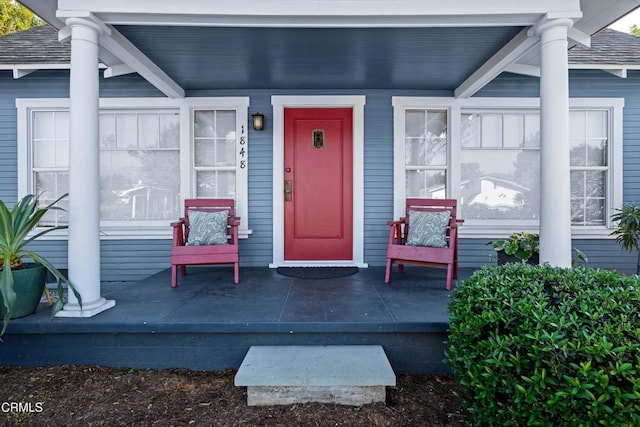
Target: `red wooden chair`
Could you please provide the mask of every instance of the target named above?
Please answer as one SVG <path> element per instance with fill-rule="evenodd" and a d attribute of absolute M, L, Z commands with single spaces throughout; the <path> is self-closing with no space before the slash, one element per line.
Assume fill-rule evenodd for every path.
<path fill-rule="evenodd" d="M 428 199 L 408 198 L 406 202 L 405 216 L 398 221 L 389 221 L 390 230 L 387 251 L 387 257 L 385 283 L 390 283 L 393 264 L 398 264 L 399 273 L 403 273 L 403 265 L 447 268 L 446 290 L 450 290 L 452 286 L 452 280 L 457 278 L 458 225 L 464 221 L 456 217 L 457 200 L 453 199 Z M 450 212 L 443 241 L 444 247 L 436 247 L 412 245 L 407 245 L 409 238 L 409 227 L 411 214 L 417 212 Z"/>
<path fill-rule="evenodd" d="M 171 223 L 173 230 L 173 243 L 171 251 L 171 262 L 172 268 L 171 287 L 177 287 L 177 268 L 180 267 L 182 276 L 186 275 L 186 265 L 234 264 L 234 283 L 239 283 L 239 266 L 238 229 L 240 222 L 240 218 L 235 216 L 234 199 L 185 199 L 184 216 L 178 221 Z M 195 235 L 192 235 L 192 242 L 188 239 L 191 232 L 189 214 L 195 211 L 213 214 L 217 212 L 228 211 L 228 215 L 226 219 L 226 231 L 218 234 L 216 244 L 207 244 L 208 240 L 194 241 Z M 218 224 L 222 230 L 225 226 L 217 213 Z M 213 218 L 213 216 L 199 216 L 206 218 Z"/>

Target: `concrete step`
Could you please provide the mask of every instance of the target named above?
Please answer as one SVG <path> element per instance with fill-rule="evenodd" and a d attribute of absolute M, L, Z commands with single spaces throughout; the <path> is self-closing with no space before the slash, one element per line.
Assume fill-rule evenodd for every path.
<path fill-rule="evenodd" d="M 283 405 L 310 402 L 332 403 L 358 406 L 369 403 L 386 401 L 386 386 L 395 386 L 396 378 L 382 347 L 378 345 L 359 345 L 347 346 L 337 345 L 335 346 L 251 346 L 235 377 L 234 385 L 247 387 L 247 402 L 249 406 Z"/>

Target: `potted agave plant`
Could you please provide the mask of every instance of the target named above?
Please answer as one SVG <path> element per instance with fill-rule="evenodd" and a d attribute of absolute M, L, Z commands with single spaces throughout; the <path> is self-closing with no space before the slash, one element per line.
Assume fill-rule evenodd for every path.
<path fill-rule="evenodd" d="M 79 294 L 58 269 L 43 257 L 26 248 L 28 244 L 41 236 L 54 230 L 67 228 L 64 226 L 58 226 L 47 228 L 37 233 L 33 233 L 43 216 L 50 210 L 61 210 L 54 205 L 67 195 L 66 194 L 45 207 L 39 207 L 37 198 L 33 195 L 28 195 L 18 201 L 11 211 L 6 206 L 4 202 L 0 200 L 0 314 L 3 320 L 0 336 L 4 335 L 10 319 L 26 316 L 35 312 L 45 289 L 47 272 L 54 276 L 56 280 L 59 298 L 52 305 L 52 317 L 63 308 L 63 290 L 62 283 L 65 282 L 70 290 L 74 293 L 81 307 L 81 299 Z M 28 263 L 24 259 L 32 261 Z"/>

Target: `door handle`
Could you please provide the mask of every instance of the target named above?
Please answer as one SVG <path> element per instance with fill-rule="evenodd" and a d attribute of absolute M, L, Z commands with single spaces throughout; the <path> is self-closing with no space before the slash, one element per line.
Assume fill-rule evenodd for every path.
<path fill-rule="evenodd" d="M 292 199 L 292 181 L 290 180 L 285 180 L 284 185 L 284 193 L 285 201 L 291 201 Z"/>

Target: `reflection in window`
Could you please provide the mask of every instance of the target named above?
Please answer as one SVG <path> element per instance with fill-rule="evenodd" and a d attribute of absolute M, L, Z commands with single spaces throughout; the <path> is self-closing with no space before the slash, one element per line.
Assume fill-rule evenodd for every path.
<path fill-rule="evenodd" d="M 102 220 L 134 221 L 167 220 L 179 217 L 179 118 L 177 112 L 165 111 L 101 111 L 100 116 L 99 136 L 100 152 L 100 214 Z M 69 191 L 69 115 L 67 111 L 34 111 L 32 116 L 33 188 L 43 205 L 48 204 Z M 68 223 L 67 211 L 50 210 L 41 222 L 42 227 Z M 68 206 L 68 198 L 57 204 L 65 210 Z"/>
<path fill-rule="evenodd" d="M 606 192 L 608 169 L 608 142 L 609 138 L 608 119 L 608 111 L 604 110 L 570 111 L 570 151 L 571 173 L 571 201 L 572 221 L 573 225 L 594 226 L 601 226 L 606 224 Z"/>
<path fill-rule="evenodd" d="M 406 197 L 446 198 L 447 149 L 447 110 L 407 110 L 405 116 L 405 161 Z"/>
<path fill-rule="evenodd" d="M 461 182 L 460 201 L 465 219 L 494 220 L 537 220 L 539 213 L 539 115 L 534 112 L 487 113 L 483 112 L 461 114 Z"/>
<path fill-rule="evenodd" d="M 236 112 L 231 110 L 199 110 L 194 112 L 194 167 L 196 175 L 196 197 L 227 198 L 235 198 L 236 194 Z"/>
<path fill-rule="evenodd" d="M 38 196 L 40 206 L 47 206 L 69 191 L 69 182 L 68 172 L 69 156 L 69 113 L 65 111 L 34 111 L 32 119 L 33 169 L 34 193 Z M 67 209 L 68 205 L 68 197 L 58 202 L 57 206 L 66 210 L 50 210 L 40 221 L 40 226 L 55 226 L 67 223 L 68 219 Z"/>
<path fill-rule="evenodd" d="M 143 220 L 167 220 L 179 216 L 180 179 L 179 168 L 179 117 L 177 112 L 135 111 L 106 111 L 100 113 L 100 133 L 101 219 L 134 221 Z"/>

